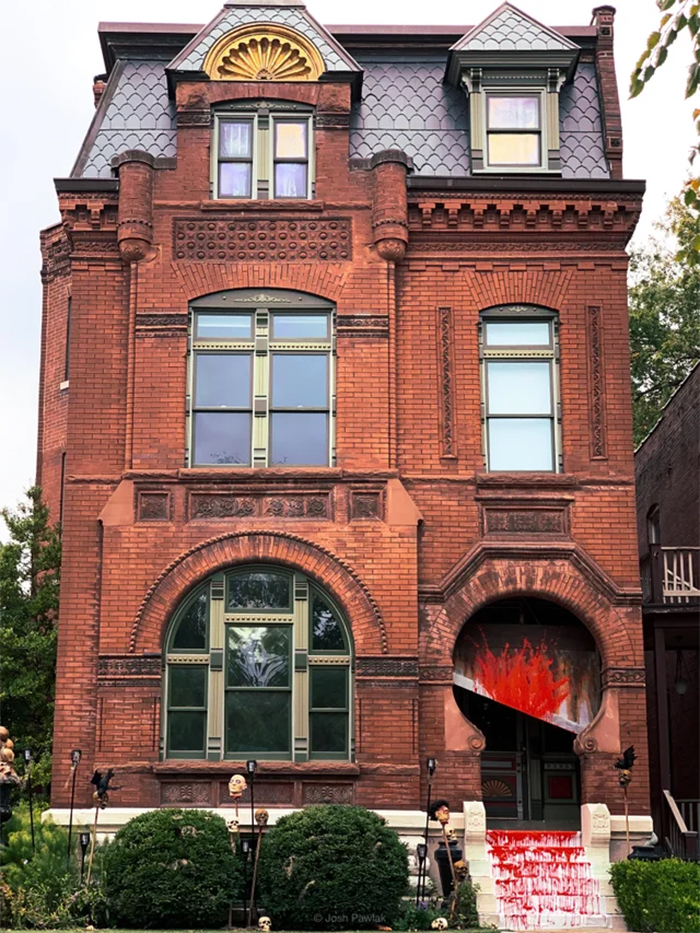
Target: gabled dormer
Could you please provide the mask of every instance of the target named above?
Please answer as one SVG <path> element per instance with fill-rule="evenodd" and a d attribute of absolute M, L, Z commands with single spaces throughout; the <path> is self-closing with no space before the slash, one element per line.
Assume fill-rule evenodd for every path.
<path fill-rule="evenodd" d="M 559 129 L 559 92 L 574 72 L 581 48 L 560 33 L 543 25 L 506 1 L 481 23 L 464 35 L 450 50 L 446 74 L 448 82 L 465 88 L 469 98 L 471 160 L 473 173 L 561 173 Z"/>

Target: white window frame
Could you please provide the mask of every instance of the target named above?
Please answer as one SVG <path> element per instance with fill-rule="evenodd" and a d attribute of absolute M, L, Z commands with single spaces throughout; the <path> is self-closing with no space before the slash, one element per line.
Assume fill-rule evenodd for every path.
<path fill-rule="evenodd" d="M 479 344 L 481 399 L 482 449 L 484 460 L 484 467 L 487 472 L 514 473 L 560 473 L 564 472 L 561 427 L 562 422 L 559 335 L 559 317 L 555 312 L 528 306 L 504 307 L 481 312 L 479 323 Z M 513 468 L 502 470 L 491 470 L 489 459 L 489 411 L 487 365 L 489 361 L 535 362 L 547 360 L 550 364 L 550 387 L 552 406 L 552 413 L 549 417 L 552 423 L 552 470 L 520 470 Z M 486 339 L 486 323 L 548 323 L 550 330 L 550 343 L 548 347 L 520 345 L 506 346 L 488 346 Z M 525 418 L 530 416 L 504 413 L 500 417 Z"/>
<path fill-rule="evenodd" d="M 312 113 L 288 111 L 274 111 L 269 114 L 267 126 L 263 127 L 263 119 L 258 111 L 214 111 L 211 138 L 210 166 L 211 192 L 213 199 L 233 202 L 262 199 L 293 200 L 311 200 L 315 195 L 315 162 L 314 121 Z M 274 169 L 275 163 L 274 144 L 275 122 L 303 122 L 307 124 L 307 192 L 304 198 L 277 198 L 274 189 Z M 252 152 L 251 193 L 250 197 L 230 197 L 219 195 L 219 163 L 220 126 L 222 122 L 252 122 Z M 267 183 L 269 194 L 263 192 L 263 182 Z"/>

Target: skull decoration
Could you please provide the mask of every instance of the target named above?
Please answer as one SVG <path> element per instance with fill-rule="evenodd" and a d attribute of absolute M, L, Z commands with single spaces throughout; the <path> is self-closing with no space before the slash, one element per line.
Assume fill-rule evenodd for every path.
<path fill-rule="evenodd" d="M 234 817 L 227 819 L 226 823 L 229 834 L 234 835 L 239 832 L 239 820 Z"/>
<path fill-rule="evenodd" d="M 445 826 L 449 823 L 450 815 L 449 807 L 445 804 L 437 809 L 435 812 L 435 818 L 441 825 Z"/>
<path fill-rule="evenodd" d="M 265 933 L 270 933 L 271 929 L 271 921 L 270 917 L 265 916 L 261 916 L 258 921 L 258 928 Z"/>
<path fill-rule="evenodd" d="M 4 727 L 0 725 L 0 783 L 10 783 L 19 784 L 20 780 L 14 769 L 14 763 L 15 755 L 13 750 L 14 744 L 10 737 L 9 731 Z"/>
<path fill-rule="evenodd" d="M 266 826 L 268 822 L 269 818 L 269 814 L 267 810 L 262 808 L 256 810 L 254 815 L 256 823 L 261 827 Z"/>
<path fill-rule="evenodd" d="M 628 786 L 631 782 L 632 778 L 632 773 L 630 769 L 620 769 L 618 777 L 620 786 L 624 788 Z"/>
<path fill-rule="evenodd" d="M 243 794 L 247 787 L 247 783 L 243 775 L 239 774 L 234 774 L 229 781 L 229 793 L 232 798 L 238 800 Z"/>
<path fill-rule="evenodd" d="M 435 930 L 439 930 L 443 931 L 447 929 L 448 925 L 447 919 L 444 917 L 438 917 L 433 920 L 431 924 L 431 928 Z"/>
<path fill-rule="evenodd" d="M 468 865 L 464 860 L 460 859 L 460 860 L 455 861 L 453 865 L 457 882 L 460 883 L 466 879 L 468 875 Z"/>
<path fill-rule="evenodd" d="M 454 828 L 450 826 L 445 825 L 445 835 L 448 843 L 457 843 L 457 834 Z"/>

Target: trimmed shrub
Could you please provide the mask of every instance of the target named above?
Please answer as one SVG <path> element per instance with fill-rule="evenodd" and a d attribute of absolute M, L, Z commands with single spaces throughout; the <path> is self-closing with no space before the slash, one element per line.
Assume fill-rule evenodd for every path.
<path fill-rule="evenodd" d="M 406 848 L 397 835 L 378 815 L 359 807 L 320 804 L 283 817 L 263 839 L 260 858 L 260 896 L 257 902 L 269 912 L 277 929 L 358 929 L 389 925 L 399 916 L 402 896 L 408 892 L 408 860 Z"/>
<path fill-rule="evenodd" d="M 629 929 L 643 933 L 700 933 L 700 864 L 674 859 L 667 859 L 657 862 L 648 862 L 640 860 L 629 860 L 616 863 L 611 866 L 611 875 L 614 892 Z"/>
<path fill-rule="evenodd" d="M 229 906 L 242 892 L 242 865 L 232 851 L 225 822 L 222 818 L 209 812 L 174 809 L 150 811 L 133 819 L 118 831 L 104 858 L 104 887 L 113 921 L 131 928 L 196 928 L 219 927 L 226 923 Z"/>

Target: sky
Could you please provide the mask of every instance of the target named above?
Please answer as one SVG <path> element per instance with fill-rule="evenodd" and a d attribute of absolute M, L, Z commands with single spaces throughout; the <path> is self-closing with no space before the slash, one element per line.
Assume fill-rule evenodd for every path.
<path fill-rule="evenodd" d="M 93 113 L 92 77 L 104 71 L 97 34 L 98 21 L 206 23 L 220 10 L 221 0 L 28 0 L 3 4 L 3 53 L 0 57 L 0 393 L 0 436 L 3 440 L 0 461 L 0 506 L 14 507 L 34 480 L 41 313 L 39 230 L 60 220 L 53 178 L 68 177 Z M 653 231 L 653 223 L 662 215 L 667 197 L 677 194 L 688 172 L 688 154 L 693 138 L 692 108 L 698 101 L 684 101 L 684 88 L 691 47 L 685 35 L 676 42 L 667 61 L 639 98 L 627 100 L 628 76 L 660 17 L 654 0 L 617 0 L 615 31 L 616 66 L 622 106 L 625 177 L 648 181 L 645 207 L 633 243 L 639 246 Z M 409 0 L 308 0 L 309 11 L 324 24 L 478 24 L 501 0 L 431 0 L 430 5 Z M 595 0 L 518 0 L 523 10 L 547 25 L 589 25 Z"/>

